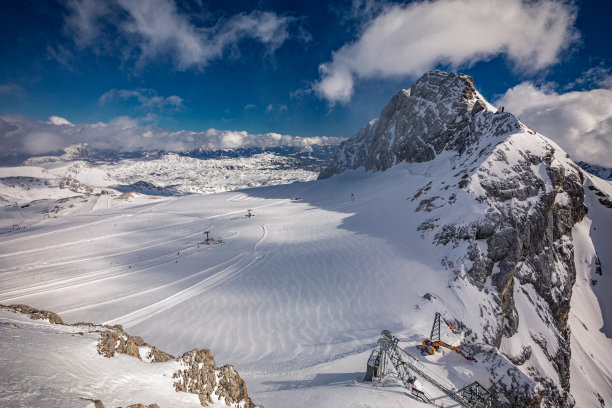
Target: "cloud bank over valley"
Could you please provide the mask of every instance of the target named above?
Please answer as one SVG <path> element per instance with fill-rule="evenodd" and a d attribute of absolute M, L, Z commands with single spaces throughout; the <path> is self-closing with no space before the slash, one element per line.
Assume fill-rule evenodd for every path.
<path fill-rule="evenodd" d="M 327 145 L 340 143 L 343 139 L 334 137 L 302 137 L 276 133 L 250 133 L 246 131 L 222 130 L 212 128 L 199 132 L 187 130 L 171 130 L 141 125 L 138 120 L 128 117 L 118 117 L 105 123 L 101 122 L 92 124 L 73 124 L 66 119 L 56 116 L 50 117 L 48 122 L 31 120 L 19 115 L 0 116 L 0 133 L 4 150 L 0 159 L 12 156 L 28 155 L 33 156 L 56 152 L 68 146 L 80 143 L 87 143 L 90 148 L 123 152 L 164 150 L 174 152 L 198 149 L 225 149 L 245 147 L 255 147 L 268 148 L 282 146 L 307 147 L 313 145 Z"/>

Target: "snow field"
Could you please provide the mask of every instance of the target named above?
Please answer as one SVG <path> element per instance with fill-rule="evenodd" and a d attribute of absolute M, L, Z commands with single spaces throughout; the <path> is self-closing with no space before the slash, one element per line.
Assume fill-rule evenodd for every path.
<path fill-rule="evenodd" d="M 103 196 L 97 197 L 96 204 L 80 203 L 70 216 L 35 222 L 29 230 L 0 235 L 0 304 L 23 303 L 57 312 L 66 322 L 86 321 L 123 324 L 125 329 L 168 352 L 178 354 L 195 347 L 212 349 L 219 364 L 233 363 L 246 380 L 255 401 L 267 394 L 266 376 L 310 376 L 299 371 L 322 364 L 350 359 L 353 373 L 364 372 L 367 358 L 383 327 L 419 338 L 429 333 L 435 306 L 420 297 L 429 291 L 441 300 L 451 279 L 438 265 L 431 263 L 431 245 L 425 241 L 405 241 L 406 231 L 414 231 L 422 219 L 412 211 L 416 204 L 407 200 L 425 180 L 418 172 L 428 172 L 419 165 L 405 165 L 376 175 L 357 170 L 333 179 L 202 196 L 148 200 L 141 197 L 115 208 L 118 200 Z M 224 244 L 203 245 L 203 229 L 210 226 L 213 239 L 222 239 Z M 363 388 L 356 377 L 340 373 L 345 386 Z M 400 392 L 397 401 L 415 402 Z M 275 392 L 269 404 L 278 407 Z M 247 209 L 253 209 L 254 217 L 246 218 Z"/>
<path fill-rule="evenodd" d="M 438 260 L 456 249 L 433 245 L 430 236 L 417 233 L 417 227 L 432 215 L 425 211 L 414 212 L 421 199 L 410 200 L 429 181 L 438 189 L 456 164 L 450 156 L 431 163 L 398 165 L 384 172 L 348 171 L 332 179 L 200 196 L 166 197 L 157 200 L 140 194 L 128 201 L 106 196 L 71 201 L 76 205 L 56 218 L 42 219 L 39 212 L 42 203 L 23 209 L 4 207 L 0 227 L 0 300 L 1 304 L 22 303 L 56 312 L 67 322 L 86 321 L 123 325 L 128 332 L 174 355 L 196 347 L 212 349 L 218 365 L 232 363 L 246 381 L 251 399 L 268 407 L 302 406 L 315 407 L 419 406 L 391 376 L 381 384 L 362 384 L 367 359 L 382 329 L 389 329 L 405 341 L 401 346 L 437 379 L 457 389 L 477 379 L 487 386 L 488 372 L 478 363 L 467 362 L 450 350 L 425 358 L 414 347 L 429 333 L 436 310 L 469 326 L 478 322 L 478 305 L 484 296 L 475 287 L 458 282 Z M 479 213 L 480 207 L 469 200 L 468 208 L 458 202 L 441 210 L 444 223 Z M 436 389 L 424 383 L 425 391 L 446 407 L 455 406 Z M 520 300 L 523 292 L 516 285 L 515 296 L 522 316 L 528 316 L 529 304 Z M 211 237 L 224 243 L 204 245 L 204 229 L 209 227 Z M 12 232 L 9 227 L 17 220 L 29 228 Z M 461 340 L 447 332 L 441 337 L 453 345 Z M 593 375 L 606 367 L 581 364 Z M 608 339 L 595 338 L 594 343 L 609 351 Z M 453 191 L 439 190 L 442 204 Z M 575 354 L 587 356 L 588 346 L 581 345 Z M 593 394 L 579 397 L 581 401 L 592 401 Z M 433 302 L 422 298 L 427 292 L 434 296 Z M 586 324 L 596 330 L 599 320 Z M 507 352 L 517 354 L 509 343 Z M 609 385 L 609 374 L 601 386 Z M 245 217 L 250 208 L 255 216 Z M 592 296 L 583 302 L 592 305 Z"/>

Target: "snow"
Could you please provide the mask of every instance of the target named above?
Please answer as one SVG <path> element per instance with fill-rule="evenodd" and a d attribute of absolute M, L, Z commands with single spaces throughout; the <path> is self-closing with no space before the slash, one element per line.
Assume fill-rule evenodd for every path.
<path fill-rule="evenodd" d="M 208 193 L 267 185 L 286 184 L 298 181 L 313 180 L 317 177 L 317 172 L 291 167 L 291 160 L 270 153 L 265 153 L 245 158 L 231 158 L 211 160 L 203 160 L 171 154 L 167 154 L 156 160 L 125 160 L 118 164 L 102 165 L 101 170 L 108 172 L 119 184 L 129 184 L 141 180 L 147 181 L 163 187 L 180 185 L 178 191 L 182 193 Z"/>
<path fill-rule="evenodd" d="M 576 406 L 602 406 L 601 400 L 607 402 L 612 400 L 612 329 L 612 297 L 612 282 L 608 265 L 612 265 L 612 240 L 609 232 L 612 228 L 612 209 L 603 206 L 598 200 L 600 196 L 588 188 L 592 185 L 609 197 L 612 196 L 612 183 L 585 172 L 585 203 L 589 210 L 584 219 L 573 227 L 574 249 L 574 257 L 577 274 L 572 296 L 569 323 L 571 330 L 571 392 L 576 401 Z M 600 258 L 603 274 L 599 275 L 596 271 L 596 257 Z"/>
<path fill-rule="evenodd" d="M 597 284 L 593 289 L 599 303 L 603 316 L 603 325 L 602 330 L 608 338 L 612 338 L 612 297 L 608 295 L 612 292 L 612 280 L 606 272 L 610 270 L 610 265 L 612 265 L 612 237 L 609 235 L 612 230 L 612 209 L 602 205 L 599 200 L 602 198 L 589 189 L 589 186 L 593 186 L 607 196 L 609 200 L 612 200 L 612 182 L 603 180 L 594 176 L 588 176 L 585 185 L 585 203 L 589 209 L 587 217 L 593 221 L 589 234 L 592 240 L 595 251 L 601 263 L 604 274 L 601 276 L 593 276 L 597 280 Z"/>
<path fill-rule="evenodd" d="M 97 353 L 96 346 L 99 334 L 87 332 L 88 327 L 52 325 L 45 320 L 33 320 L 5 309 L 0 309 L 0 405 L 4 407 L 82 407 L 91 406 L 86 399 L 102 400 L 106 407 L 126 406 L 137 403 L 151 404 L 156 403 L 161 406 L 201 407 L 198 397 L 193 394 L 175 392 L 172 383 L 172 373 L 178 369 L 178 363 L 174 361 L 163 363 L 150 364 L 125 355 L 117 355 L 112 358 L 105 358 Z M 219 404 L 214 407 L 224 407 Z"/>
<path fill-rule="evenodd" d="M 219 192 L 267 185 L 286 184 L 317 179 L 317 172 L 311 169 L 303 169 L 296 158 L 270 153 L 260 153 L 248 157 L 205 159 L 181 156 L 171 153 L 148 159 L 126 159 L 115 162 L 94 162 L 69 159 L 74 155 L 68 147 L 65 155 L 28 159 L 27 166 L 11 167 L 0 167 L 0 202 L 13 203 L 19 205 L 40 199 L 66 198 L 81 194 L 99 193 L 103 191 L 120 194 L 133 191 L 151 195 L 177 195 Z"/>
<path fill-rule="evenodd" d="M 68 322 L 86 321 L 121 325 L 130 333 L 175 356 L 195 347 L 212 349 L 218 365 L 233 364 L 245 380 L 252 400 L 269 408 L 290 406 L 329 407 L 422 406 L 390 376 L 381 384 L 362 383 L 367 359 L 382 329 L 390 329 L 402 339 L 401 347 L 450 387 L 458 388 L 475 380 L 488 385 L 487 365 L 467 361 L 448 349 L 428 358 L 420 355 L 414 347 L 429 334 L 435 311 L 475 329 L 482 326 L 478 305 L 486 304 L 488 295 L 454 276 L 440 261 L 454 253 L 465 253 L 465 244 L 432 245 L 432 237 L 416 229 L 433 215 L 417 209 L 421 200 L 438 196 L 436 215 L 447 223 L 467 223 L 483 215 L 487 205 L 460 198 L 468 192 L 458 189 L 447 190 L 461 158 L 445 151 L 434 162 L 397 165 L 384 172 L 348 171 L 329 179 L 208 194 L 158 196 L 137 194 L 126 200 L 117 195 L 82 195 L 51 185 L 44 190 L 54 199 L 30 203 L 28 207 L 0 207 L 0 304 L 22 303 L 54 311 Z M 19 406 L 21 400 L 36 407 L 36 396 L 45 395 L 44 406 L 86 406 L 80 397 L 100 399 L 109 406 L 156 402 L 161 406 L 199 406 L 196 396 L 177 394 L 163 377 L 171 369 L 124 356 L 108 360 L 95 354 L 95 335 L 73 336 L 68 328 L 47 325 L 1 312 L 0 321 L 15 321 L 20 329 L 0 325 L 1 405 Z M 612 265 L 609 231 L 612 226 L 609 211 L 588 195 L 589 215 L 573 231 L 578 276 L 569 319 L 572 330 L 572 391 L 579 406 L 594 406 L 595 390 L 607 401 L 612 401 L 609 325 L 611 279 L 592 275 L 595 249 L 604 265 Z M 131 183 L 138 174 L 161 172 L 154 184 L 169 185 L 186 174 L 192 164 L 172 155 L 157 163 L 122 163 L 116 169 L 89 167 L 72 162 L 28 168 L 43 180 L 70 175 L 84 184 L 100 186 L 121 179 Z M 549 359 L 531 338 L 544 335 L 550 354 L 556 350 L 556 339 L 543 327 L 529 298 L 535 298 L 532 288 L 517 281 L 513 291 L 521 320 L 516 336 L 503 341 L 501 351 L 517 356 L 521 344 L 532 344 L 532 365 L 551 370 Z M 519 133 L 493 149 L 505 150 L 509 164 L 485 162 L 479 166 L 499 178 L 519 157 L 507 147 L 517 142 L 536 153 L 545 148 L 541 137 Z M 447 407 L 454 404 L 427 383 L 423 389 Z M 611 184 L 592 177 L 589 181 L 610 195 Z M 4 177 L 27 177 L 14 169 L 2 169 Z M 204 228 L 220 243 L 204 245 Z M 431 189 L 416 200 L 410 199 L 431 181 Z M 473 177 L 470 186 L 475 194 L 484 194 Z M 461 340 L 445 332 L 442 337 L 454 344 Z M 455 205 L 446 205 L 453 193 L 458 197 Z M 593 276 L 599 281 L 594 288 L 588 282 Z M 548 176 L 542 171 L 537 174 L 548 183 Z M 427 292 L 434 296 L 432 301 L 422 298 Z M 176 165 L 176 176 L 168 171 Z M 552 370 L 545 375 L 558 378 Z M 245 217 L 250 209 L 255 217 Z"/>
<path fill-rule="evenodd" d="M 444 247 L 432 247 L 428 239 L 405 240 L 407 231 L 413 231 L 428 215 L 413 212 L 418 203 L 407 200 L 429 179 L 443 176 L 453 164 L 451 159 L 446 165 L 401 164 L 383 173 L 349 172 L 333 179 L 206 195 L 163 197 L 135 196 L 130 202 L 106 195 L 70 200 L 74 207 L 61 209 L 54 218 L 42 218 L 41 208 L 49 203 L 41 202 L 19 210 L 4 206 L 0 227 L 0 304 L 22 303 L 57 312 L 66 322 L 87 321 L 124 325 L 124 329 L 167 352 L 178 354 L 195 347 L 212 349 L 219 365 L 232 363 L 246 380 L 252 400 L 270 407 L 291 405 L 290 400 L 313 406 L 380 406 L 381 401 L 400 406 L 418 406 L 398 385 L 379 387 L 361 383 L 367 358 L 382 329 L 390 329 L 411 342 L 410 349 L 429 333 L 435 311 L 449 307 L 458 320 L 469 318 L 469 302 L 450 289 L 451 274 L 433 260 L 442 258 Z M 469 383 L 469 363 L 445 349 L 442 373 L 455 366 Z M 204 245 L 203 229 L 210 226 L 213 239 L 222 239 L 223 244 Z M 433 303 L 421 298 L 427 292 L 437 296 Z M 27 230 L 10 231 L 15 223 L 28 226 Z M 247 208 L 256 216 L 246 218 Z"/>
<path fill-rule="evenodd" d="M 610 290 L 606 291 L 604 296 L 597 296 L 591 283 L 591 279 L 597 279 L 606 282 L 609 289 L 610 276 L 602 278 L 594 273 L 594 261 L 595 249 L 589 237 L 589 231 L 593 222 L 586 217 L 582 222 L 574 227 L 575 260 L 577 271 L 577 278 L 571 302 L 571 309 L 569 317 L 569 322 L 571 329 L 571 348 L 572 352 L 571 367 L 571 393 L 575 397 L 577 406 L 601 406 L 598 395 L 608 402 L 612 397 L 612 356 L 609 352 L 612 348 L 612 339 L 602 330 L 604 326 L 610 324 L 609 320 L 605 320 L 601 310 L 607 306 L 603 301 L 609 304 Z"/>

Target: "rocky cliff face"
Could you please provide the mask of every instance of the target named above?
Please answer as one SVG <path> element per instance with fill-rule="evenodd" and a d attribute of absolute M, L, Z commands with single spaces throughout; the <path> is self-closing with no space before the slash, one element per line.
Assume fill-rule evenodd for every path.
<path fill-rule="evenodd" d="M 184 354 L 181 358 L 177 359 L 181 364 L 181 369 L 174 373 L 173 378 L 175 378 L 174 386 L 177 391 L 183 391 L 197 394 L 203 407 L 218 400 L 228 406 L 239 406 L 243 408 L 264 408 L 254 404 L 248 395 L 245 383 L 232 365 L 226 365 L 220 368 L 216 368 L 214 357 L 211 351 L 207 349 L 203 350 L 195 349 Z"/>
<path fill-rule="evenodd" d="M 424 75 L 408 90 L 402 90 L 394 96 L 378 118 L 359 131 L 355 137 L 341 144 L 332 163 L 320 173 L 319 178 L 326 178 L 345 170 L 362 167 L 374 171 L 384 170 L 402 162 L 453 161 L 452 171 L 445 179 L 433 179 L 419 189 L 409 200 L 418 212 L 430 213 L 430 217 L 418 228 L 422 237 L 451 250 L 439 262 L 453 274 L 458 293 L 466 283 L 479 289 L 481 296 L 478 324 L 468 328 L 466 342 L 493 347 L 494 352 L 489 354 L 493 390 L 507 406 L 573 406 L 573 399 L 569 392 L 570 333 L 567 322 L 573 286 L 576 278 L 571 228 L 583 218 L 587 210 L 584 204 L 583 173 L 556 144 L 531 129 L 510 113 L 497 111 L 476 90 L 472 78 L 466 75 L 434 71 Z M 507 359 L 514 365 L 514 369 L 500 372 L 499 358 Z M 474 211 L 449 215 L 448 207 L 460 206 Z"/>

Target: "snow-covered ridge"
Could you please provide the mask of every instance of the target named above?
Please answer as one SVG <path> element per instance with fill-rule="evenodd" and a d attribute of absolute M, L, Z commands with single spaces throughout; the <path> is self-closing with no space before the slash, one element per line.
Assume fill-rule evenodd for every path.
<path fill-rule="evenodd" d="M 424 75 L 408 90 L 400 90 L 383 109 L 379 118 L 365 126 L 352 138 L 341 143 L 330 166 L 321 172 L 319 178 L 325 178 L 348 169 L 354 169 L 364 166 L 368 170 L 385 170 L 399 162 L 423 162 L 432 160 L 444 151 L 450 151 L 462 153 L 471 145 L 487 134 L 501 135 L 521 128 L 519 121 L 513 116 L 506 113 L 495 114 L 496 109 L 485 100 L 475 88 L 472 78 L 466 75 L 433 71 Z"/>
<path fill-rule="evenodd" d="M 37 387 L 46 388 L 45 397 L 48 406 L 76 406 L 79 400 L 90 401 L 94 407 L 117 406 L 144 402 L 152 407 L 159 406 L 264 408 L 253 403 L 247 393 L 246 385 L 232 365 L 217 367 L 212 351 L 195 349 L 176 358 L 144 342 L 140 337 L 127 334 L 120 325 L 113 326 L 84 323 L 67 324 L 55 313 L 22 305 L 0 306 L 0 328 L 3 344 L 0 353 L 20 353 L 24 370 L 10 369 L 12 380 L 4 382 L 0 399 L 7 406 L 26 403 L 27 393 L 37 393 L 37 388 L 27 389 L 35 374 L 48 370 L 47 362 L 53 361 L 52 369 L 65 373 L 66 378 L 51 377 L 34 381 Z M 9 382 L 13 396 L 3 395 Z M 37 355 L 42 352 L 45 357 L 37 362 Z M 39 369 L 29 371 L 33 366 Z"/>

